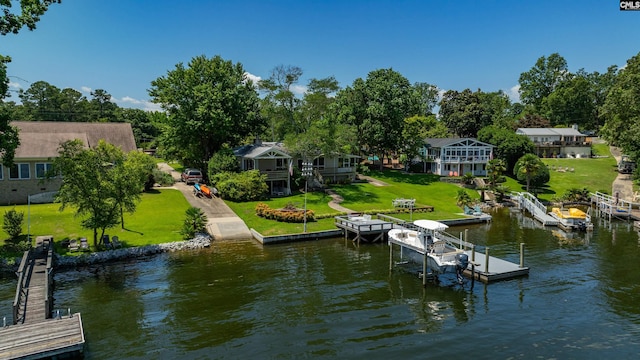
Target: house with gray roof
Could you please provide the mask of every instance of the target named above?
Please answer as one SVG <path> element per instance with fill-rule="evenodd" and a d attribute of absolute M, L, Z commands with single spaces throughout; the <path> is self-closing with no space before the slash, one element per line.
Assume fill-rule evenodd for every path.
<path fill-rule="evenodd" d="M 520 128 L 516 130 L 517 134 L 527 136 L 534 144 L 536 148 L 535 153 L 540 157 L 591 157 L 591 143 L 588 139 L 588 136 L 579 132 L 576 125 L 570 128 Z"/>
<path fill-rule="evenodd" d="M 264 142 L 257 140 L 250 144 L 245 145 L 235 148 L 233 151 L 239 162 L 241 171 L 258 170 L 267 176 L 267 181 L 271 195 L 290 195 L 290 171 L 292 164 L 292 158 L 286 151 L 283 144 L 278 142 Z"/>
<path fill-rule="evenodd" d="M 14 164 L 10 169 L 0 164 L 0 204 L 23 204 L 29 202 L 51 202 L 55 193 L 60 187 L 61 179 L 44 180 L 45 174 L 51 168 L 52 160 L 57 157 L 60 144 L 67 141 L 78 139 L 88 148 L 96 146 L 101 139 L 120 148 L 126 153 L 137 149 L 131 125 L 127 123 L 87 123 L 65 122 L 15 121 L 10 123 L 19 129 L 20 146 L 15 151 Z"/>
<path fill-rule="evenodd" d="M 291 178 L 294 168 L 302 170 L 303 159 L 295 157 L 290 155 L 282 142 L 266 142 L 256 139 L 253 143 L 237 147 L 233 151 L 239 162 L 241 171 L 257 169 L 263 174 L 267 175 L 267 180 L 271 194 L 276 196 L 291 195 Z M 336 182 L 355 179 L 357 166 L 360 157 L 356 155 L 327 155 L 323 154 L 309 161 L 312 165 L 313 182 L 320 184 L 328 182 Z"/>
<path fill-rule="evenodd" d="M 475 176 L 487 176 L 486 168 L 487 162 L 491 159 L 494 146 L 477 140 L 473 138 L 427 138 L 424 142 L 424 146 L 419 150 L 420 156 L 419 161 L 423 163 L 423 171 L 427 173 L 431 173 L 443 176 L 462 176 L 469 173 Z"/>

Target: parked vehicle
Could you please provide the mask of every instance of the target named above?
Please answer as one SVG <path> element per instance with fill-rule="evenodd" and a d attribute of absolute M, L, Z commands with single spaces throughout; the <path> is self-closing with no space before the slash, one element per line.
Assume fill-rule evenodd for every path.
<path fill-rule="evenodd" d="M 631 158 L 627 155 L 621 155 L 621 160 L 618 164 L 618 172 L 624 174 L 630 174 L 634 172 L 636 167 L 636 163 L 630 159 Z"/>
<path fill-rule="evenodd" d="M 187 168 L 182 172 L 181 177 L 181 181 L 186 183 L 187 184 L 193 184 L 202 182 L 203 180 L 202 172 L 201 171 L 197 169 Z"/>

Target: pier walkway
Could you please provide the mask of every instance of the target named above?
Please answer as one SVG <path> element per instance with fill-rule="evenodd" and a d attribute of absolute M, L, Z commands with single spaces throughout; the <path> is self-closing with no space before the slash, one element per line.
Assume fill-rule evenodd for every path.
<path fill-rule="evenodd" d="M 18 280 L 15 298 L 13 304 L 13 325 L 7 324 L 4 318 L 4 327 L 0 328 L 0 359 L 32 359 L 49 358 L 59 356 L 72 356 L 83 352 L 85 341 L 80 314 L 68 314 L 64 317 L 51 318 L 53 307 L 53 238 L 49 236 L 38 236 L 36 240 L 36 247 L 25 252 L 17 272 Z"/>
<path fill-rule="evenodd" d="M 539 221 L 545 226 L 558 226 L 558 220 L 548 214 L 546 206 L 544 205 L 531 194 L 527 192 L 517 193 L 511 198 L 518 202 L 518 206 L 522 209 L 527 210 L 535 219 Z"/>

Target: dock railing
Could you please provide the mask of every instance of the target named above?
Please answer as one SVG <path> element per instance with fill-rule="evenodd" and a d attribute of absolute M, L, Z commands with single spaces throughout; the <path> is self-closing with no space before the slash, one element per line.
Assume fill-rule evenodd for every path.
<path fill-rule="evenodd" d="M 459 238 L 453 235 L 443 231 L 438 231 L 438 238 L 447 242 L 464 250 L 478 248 L 478 246 L 463 239 L 462 232 Z M 420 227 L 411 222 L 407 222 L 407 221 L 390 216 L 382 214 L 377 214 L 377 217 L 382 220 L 390 222 L 397 226 L 410 230 L 420 230 Z"/>
<path fill-rule="evenodd" d="M 46 273 L 47 275 L 45 283 L 45 295 L 44 304 L 45 314 L 45 318 L 50 318 L 53 310 L 53 287 L 50 285 L 53 281 L 53 248 L 49 242 L 47 254 Z"/>
<path fill-rule="evenodd" d="M 16 293 L 13 303 L 13 324 L 16 325 L 20 321 L 24 319 L 24 311 L 20 312 L 20 307 L 24 293 L 23 289 L 24 285 L 25 277 L 25 269 L 27 265 L 31 259 L 31 250 L 24 251 L 24 253 L 16 275 L 18 276 L 18 279 Z"/>

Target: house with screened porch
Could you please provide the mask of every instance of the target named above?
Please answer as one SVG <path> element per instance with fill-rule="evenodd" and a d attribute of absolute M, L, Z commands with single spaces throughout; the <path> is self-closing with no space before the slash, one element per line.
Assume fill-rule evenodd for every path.
<path fill-rule="evenodd" d="M 487 176 L 486 166 L 489 160 L 491 160 L 494 146 L 477 140 L 473 138 L 427 138 L 419 152 L 424 172 L 431 173 L 443 176 L 463 176 L 466 174 L 471 174 L 475 176 Z"/>
<path fill-rule="evenodd" d="M 291 179 L 294 169 L 302 170 L 304 160 L 290 155 L 282 142 L 266 142 L 256 139 L 253 143 L 237 147 L 233 151 L 239 162 L 241 172 L 256 169 L 267 176 L 267 181 L 271 195 L 276 196 L 291 195 Z M 350 181 L 355 179 L 357 167 L 360 157 L 356 155 L 343 154 L 327 156 L 323 155 L 310 159 L 312 175 L 309 186 L 321 185 L 330 182 Z"/>

